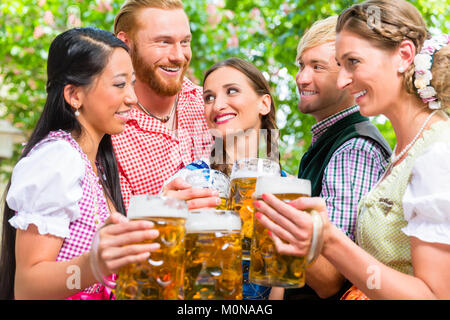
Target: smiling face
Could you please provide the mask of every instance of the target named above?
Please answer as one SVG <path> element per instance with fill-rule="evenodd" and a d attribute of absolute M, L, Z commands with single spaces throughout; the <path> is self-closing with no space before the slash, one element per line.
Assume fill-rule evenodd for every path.
<path fill-rule="evenodd" d="M 79 98 L 82 107 L 79 110 L 80 114 L 78 119 L 84 128 L 92 135 L 98 137 L 102 137 L 105 133 L 111 135 L 121 133 L 125 128 L 125 126 L 131 106 L 135 104 L 137 100 L 134 91 L 134 83 L 135 79 L 134 72 L 129 54 L 123 48 L 116 48 L 112 53 L 107 64 L 102 73 L 97 76 L 89 87 L 83 87 L 79 88 Z"/>
<path fill-rule="evenodd" d="M 299 70 L 296 77 L 296 82 L 300 95 L 299 110 L 304 113 L 313 115 L 318 122 L 332 115 L 345 108 L 349 107 L 353 104 L 353 100 L 346 90 L 339 90 L 336 85 L 339 68 L 336 63 L 335 58 L 335 47 L 334 42 L 329 42 L 307 49 L 303 52 L 299 59 Z"/>
<path fill-rule="evenodd" d="M 158 94 L 164 96 L 172 96 L 178 93 L 181 87 L 185 73 L 189 65 L 192 54 L 190 44 L 192 36 L 190 30 L 188 18 L 182 9 L 167 10 L 154 8 L 146 8 L 140 10 L 137 16 L 137 22 L 139 29 L 136 33 L 131 45 L 132 49 L 131 54 L 138 79 L 146 84 Z"/>
<path fill-rule="evenodd" d="M 205 115 L 209 128 L 214 129 L 223 137 L 227 135 L 234 134 L 242 130 L 252 129 L 257 130 L 261 128 L 261 117 L 269 113 L 271 109 L 271 97 L 267 94 L 261 96 L 256 93 L 249 80 L 243 73 L 232 67 L 225 66 L 218 69 L 209 74 L 204 83 Z"/>
<path fill-rule="evenodd" d="M 337 35 L 336 46 L 336 58 L 341 67 L 338 79 L 338 87 L 341 89 L 347 89 L 355 98 L 356 103 L 360 106 L 362 115 L 371 116 L 382 114 L 387 115 L 399 98 L 404 90 L 402 83 L 402 77 L 398 70 L 401 60 L 396 50 L 390 51 L 381 49 L 376 47 L 369 41 L 354 33 L 344 30 Z"/>

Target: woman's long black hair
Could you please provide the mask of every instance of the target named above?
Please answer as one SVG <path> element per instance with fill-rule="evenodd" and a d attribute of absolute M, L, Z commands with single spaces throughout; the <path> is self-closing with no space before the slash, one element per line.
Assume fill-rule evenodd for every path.
<path fill-rule="evenodd" d="M 69 84 L 85 87 L 93 83 L 95 77 L 103 71 L 112 53 L 115 48 L 124 48 L 128 53 L 128 47 L 111 33 L 100 29 L 89 27 L 84 27 L 67 30 L 56 37 L 51 44 L 47 64 L 47 98 L 42 113 L 32 134 L 20 158 L 26 157 L 32 148 L 52 131 L 60 129 L 70 133 L 76 138 L 82 134 L 82 127 L 74 114 L 71 106 L 64 99 L 64 87 Z M 15 247 L 16 229 L 9 224 L 8 220 L 14 216 L 15 212 L 11 210 L 5 200 L 3 223 L 0 268 L 0 299 L 14 299 L 15 255 Z M 118 171 L 110 134 L 105 134 L 99 145 L 96 161 L 101 165 L 103 175 L 99 174 L 101 181 L 108 196 L 114 204 L 117 212 L 126 213 L 121 191 Z M 9 181 L 3 199 L 5 199 L 10 185 Z"/>

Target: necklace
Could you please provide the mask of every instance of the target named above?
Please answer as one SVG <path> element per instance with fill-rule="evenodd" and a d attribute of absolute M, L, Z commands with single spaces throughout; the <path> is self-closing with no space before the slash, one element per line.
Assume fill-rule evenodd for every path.
<path fill-rule="evenodd" d="M 393 166 L 412 146 L 417 141 L 421 134 L 424 130 L 427 124 L 438 110 L 435 110 L 428 116 L 421 127 L 416 135 L 410 143 L 396 156 L 395 153 L 397 145 L 396 147 L 395 145 L 391 158 L 391 166 Z"/>
<path fill-rule="evenodd" d="M 142 105 L 138 100 L 137 103 L 138 105 L 143 112 L 152 117 L 164 123 L 166 123 L 172 116 L 177 106 L 178 102 L 178 95 L 177 95 L 175 100 L 174 105 L 169 115 L 162 117 L 158 117 L 152 114 L 152 113 L 142 106 Z"/>

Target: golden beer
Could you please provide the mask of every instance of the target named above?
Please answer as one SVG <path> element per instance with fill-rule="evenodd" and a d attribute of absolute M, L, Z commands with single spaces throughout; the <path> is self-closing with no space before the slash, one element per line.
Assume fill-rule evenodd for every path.
<path fill-rule="evenodd" d="M 281 173 L 279 164 L 268 159 L 250 158 L 236 161 L 233 166 L 231 176 L 231 191 L 229 209 L 238 212 L 242 221 L 242 229 L 241 233 L 242 243 L 242 254 L 244 260 L 249 260 L 253 233 L 253 218 L 254 212 L 252 196 L 255 190 L 257 177 L 262 176 L 280 176 Z"/>
<path fill-rule="evenodd" d="M 185 202 L 173 199 L 166 199 L 156 196 L 139 195 L 131 198 L 128 214 L 129 220 L 145 220 L 152 221 L 159 234 L 158 238 L 149 242 L 160 242 L 160 249 L 152 252 L 147 260 L 120 268 L 115 290 L 117 300 L 171 300 L 184 299 L 182 290 L 184 266 L 184 252 L 185 224 L 188 213 Z"/>
<path fill-rule="evenodd" d="M 305 264 L 306 258 L 279 254 L 266 228 L 255 218 L 254 223 L 254 233 L 251 251 L 251 257 L 249 275 L 249 281 L 260 285 L 269 286 L 275 286 L 289 288 L 296 288 L 303 287 L 305 282 Z M 311 188 L 310 181 L 296 178 L 272 177 L 260 177 L 257 182 L 254 197 L 259 200 L 262 200 L 261 195 L 264 193 L 271 193 L 281 200 L 288 202 L 303 197 L 309 197 L 311 193 Z"/>
<path fill-rule="evenodd" d="M 238 214 L 232 211 L 218 210 L 206 210 L 190 213 L 186 224 L 185 257 L 184 290 L 185 299 L 190 300 L 242 300 L 242 294 L 241 240 L 240 236 L 241 222 Z"/>

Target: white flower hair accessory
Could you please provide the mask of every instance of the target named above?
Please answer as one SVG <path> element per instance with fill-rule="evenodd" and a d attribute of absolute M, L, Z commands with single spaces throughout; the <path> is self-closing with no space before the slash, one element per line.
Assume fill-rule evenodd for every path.
<path fill-rule="evenodd" d="M 440 109 L 441 105 L 439 100 L 437 98 L 435 89 L 430 85 L 432 78 L 431 68 L 433 63 L 433 57 L 435 53 L 450 42 L 450 35 L 439 35 L 425 41 L 420 53 L 416 55 L 414 60 L 415 70 L 415 77 L 414 84 L 423 102 L 428 103 L 429 109 Z"/>

